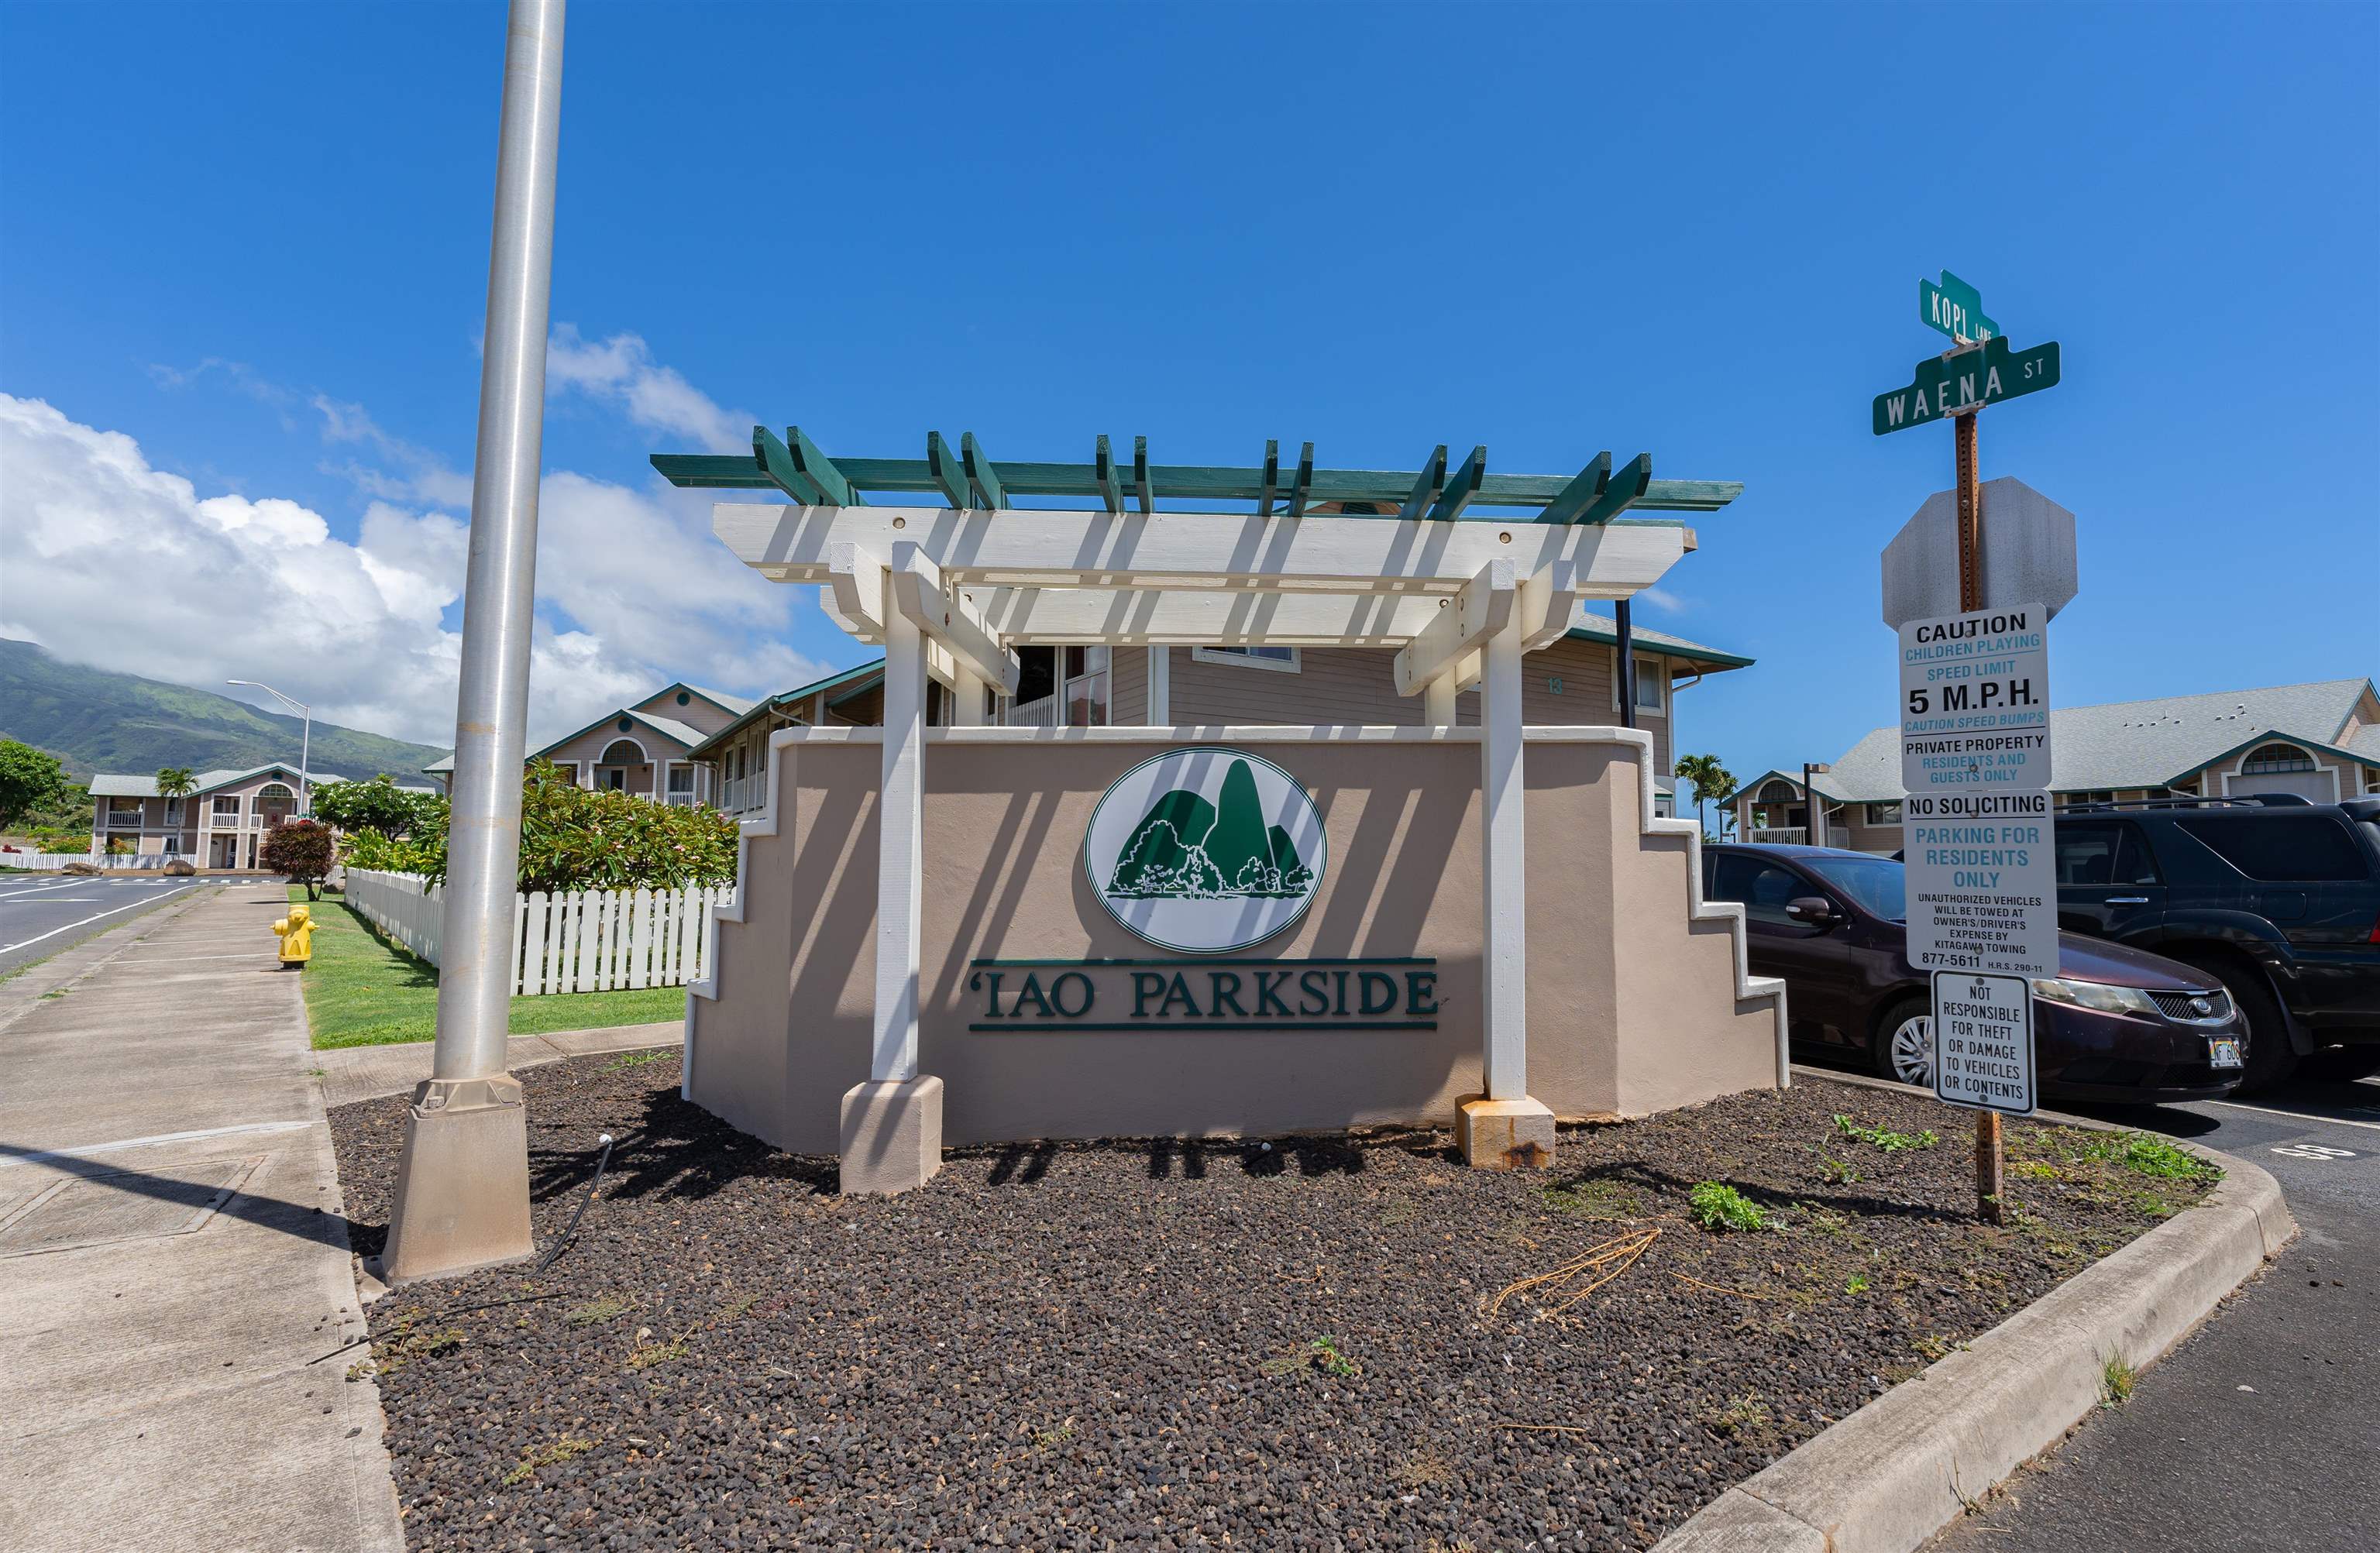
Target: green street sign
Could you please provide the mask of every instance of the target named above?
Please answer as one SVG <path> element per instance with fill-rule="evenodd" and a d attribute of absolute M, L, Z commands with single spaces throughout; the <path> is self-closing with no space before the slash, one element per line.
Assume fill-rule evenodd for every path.
<path fill-rule="evenodd" d="M 2056 385 L 2060 378 L 2059 346 L 2055 341 L 2016 351 L 2003 336 L 1994 335 L 1979 347 L 1927 358 L 1917 365 L 1911 385 L 1876 396 L 1873 402 L 1873 432 L 1878 435 L 1952 416 Z"/>
<path fill-rule="evenodd" d="M 1977 342 L 2000 336 L 2002 332 L 1997 322 L 1983 314 L 1978 290 L 1944 269 L 1939 285 L 1921 279 L 1919 293 L 1921 320 L 1935 330 L 1960 341 Z"/>

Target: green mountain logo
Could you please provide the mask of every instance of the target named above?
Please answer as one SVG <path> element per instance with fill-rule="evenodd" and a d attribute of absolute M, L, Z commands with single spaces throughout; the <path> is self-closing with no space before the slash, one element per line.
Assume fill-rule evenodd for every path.
<path fill-rule="evenodd" d="M 1112 898 L 1202 900 L 1255 897 L 1301 898 L 1312 892 L 1316 879 L 1281 827 L 1266 825 L 1253 776 L 1245 760 L 1234 759 L 1225 774 L 1217 804 L 1187 789 L 1173 789 L 1159 797 L 1126 839 L 1104 892 Z"/>

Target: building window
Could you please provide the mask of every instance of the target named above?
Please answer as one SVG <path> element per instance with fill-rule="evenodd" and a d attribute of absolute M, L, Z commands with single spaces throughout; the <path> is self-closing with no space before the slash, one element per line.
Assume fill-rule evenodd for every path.
<path fill-rule="evenodd" d="M 695 768 L 689 764 L 674 764 L 669 767 L 667 774 L 667 803 L 683 807 L 691 807 L 695 798 Z"/>
<path fill-rule="evenodd" d="M 136 829 L 140 827 L 143 821 L 144 800 L 137 796 L 129 797 L 115 796 L 108 798 L 107 825 L 112 828 Z"/>
<path fill-rule="evenodd" d="M 1192 656 L 1195 661 L 1221 663 L 1288 673 L 1302 673 L 1300 649 L 1291 647 L 1250 646 L 1203 646 L 1192 648 Z"/>
<path fill-rule="evenodd" d="M 2070 807 L 2087 804 L 2109 804 L 2115 801 L 2115 792 L 2111 790 L 2087 790 L 2055 795 L 2055 801 L 2061 807 Z"/>
<path fill-rule="evenodd" d="M 1109 722 L 1111 649 L 1104 646 L 1062 648 L 1065 681 L 1062 702 L 1066 726 L 1103 726 Z"/>
<path fill-rule="evenodd" d="M 1668 679 L 1666 661 L 1639 654 L 1633 658 L 1636 687 L 1634 706 L 1638 711 L 1658 716 L 1665 713 L 1665 695 Z M 1619 704 L 1615 686 L 1613 704 L 1616 709 Z"/>
<path fill-rule="evenodd" d="M 217 795 L 212 798 L 211 813 L 213 819 L 219 821 L 230 820 L 236 822 L 240 815 L 240 799 L 236 795 Z"/>
<path fill-rule="evenodd" d="M 2317 768 L 2309 754 L 2294 746 L 2276 743 L 2259 747 L 2249 756 L 2240 768 L 2240 774 L 2246 775 L 2311 772 Z"/>
<path fill-rule="evenodd" d="M 1902 807 L 1900 802 L 1869 803 L 1864 806 L 1865 813 L 1864 824 L 1874 826 L 1900 824 L 1902 820 Z"/>

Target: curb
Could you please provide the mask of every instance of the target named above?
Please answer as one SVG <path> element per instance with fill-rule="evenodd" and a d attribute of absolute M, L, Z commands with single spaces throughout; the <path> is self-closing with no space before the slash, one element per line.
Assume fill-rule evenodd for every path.
<path fill-rule="evenodd" d="M 310 1053 L 320 1069 L 314 1083 L 326 1109 L 413 1092 L 430 1075 L 434 1040 L 316 1049 Z M 506 1072 L 578 1057 L 678 1046 L 684 1039 L 684 1023 L 676 1020 L 508 1037 Z"/>
<path fill-rule="evenodd" d="M 1978 1339 L 1863 1407 L 1724 1494 L 1657 1545 L 1653 1553 L 1909 1553 L 2029 1459 L 2054 1446 L 2100 1402 L 2100 1373 L 2107 1357 L 2119 1354 L 2143 1370 L 2162 1357 L 2298 1233 L 2274 1177 L 2250 1161 L 2182 1142 L 2178 1146 L 2225 1169 L 2225 1178 L 2203 1202 L 2081 1272 Z"/>

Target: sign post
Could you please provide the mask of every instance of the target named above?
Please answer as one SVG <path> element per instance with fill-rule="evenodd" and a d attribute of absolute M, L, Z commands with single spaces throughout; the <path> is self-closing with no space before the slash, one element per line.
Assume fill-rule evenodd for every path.
<path fill-rule="evenodd" d="M 1905 856 L 1910 961 L 1933 972 L 1934 1083 L 1939 1099 L 1975 1110 L 1975 1181 L 1980 1218 L 2004 1222 L 2002 1111 L 2028 1114 L 2035 1108 L 2030 978 L 2058 974 L 2054 822 L 2048 789 L 2047 603 L 1985 600 L 1976 419 L 1985 406 L 2058 384 L 2062 363 L 2055 341 L 2017 352 L 1982 309 L 1980 293 L 1944 270 L 1939 285 L 1920 280 L 1920 321 L 1956 341 L 1956 349 L 1918 364 L 1910 385 L 1875 397 L 1871 427 L 1876 436 L 1948 417 L 1953 420 L 1959 614 L 1900 623 Z"/>

